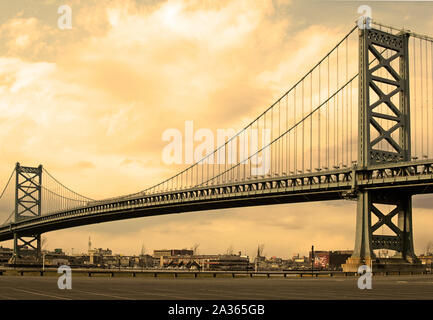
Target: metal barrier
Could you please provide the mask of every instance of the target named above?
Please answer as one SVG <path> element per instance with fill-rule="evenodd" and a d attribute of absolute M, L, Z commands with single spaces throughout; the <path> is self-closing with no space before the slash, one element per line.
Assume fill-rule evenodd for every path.
<path fill-rule="evenodd" d="M 287 278 L 288 276 L 309 277 L 313 277 L 326 276 L 330 277 L 339 276 L 355 276 L 356 273 L 337 271 L 317 271 L 313 272 L 309 271 L 264 271 L 260 272 L 246 271 L 200 271 L 178 270 L 121 270 L 99 269 L 93 269 L 73 268 L 72 272 L 76 274 L 82 274 L 90 277 L 98 275 L 105 275 L 112 277 L 123 275 L 129 275 L 132 277 L 137 277 L 137 275 L 145 275 L 156 278 L 163 276 L 169 276 L 176 278 L 189 275 L 195 278 L 202 276 L 206 276 L 215 278 L 218 276 L 228 276 L 232 278 L 241 277 L 263 277 L 267 278 L 276 277 L 280 277 Z M 57 273 L 57 268 L 45 268 L 45 270 L 41 270 L 40 268 L 5 268 L 0 270 L 0 276 L 4 275 L 7 273 L 17 273 L 22 276 L 25 274 L 36 273 L 42 276 L 49 274 Z"/>
<path fill-rule="evenodd" d="M 173 270 L 148 270 L 126 269 L 122 270 L 104 269 L 96 269 L 72 268 L 72 272 L 76 274 L 85 274 L 89 277 L 96 275 L 105 275 L 112 277 L 123 275 L 129 275 L 132 277 L 137 277 L 137 275 L 143 275 L 152 276 L 155 278 L 165 275 L 175 278 L 187 275 L 191 275 L 195 278 L 202 276 L 206 276 L 215 278 L 218 276 L 228 276 L 233 278 L 240 277 L 247 277 L 251 278 L 256 277 L 261 277 L 270 278 L 279 276 L 285 278 L 289 276 L 297 276 L 301 278 L 306 277 L 318 277 L 329 276 L 327 277 L 341 276 L 345 277 L 352 276 L 357 276 L 357 272 L 329 271 L 261 271 L 257 272 L 251 271 L 205 271 Z M 43 270 L 39 268 L 11 268 L 13 267 L 0 269 L 0 276 L 3 276 L 7 273 L 17 273 L 22 276 L 26 273 L 35 273 L 41 276 L 48 274 L 57 273 L 57 268 L 46 268 Z M 392 272 L 388 271 L 380 272 L 373 272 L 373 275 L 381 275 L 385 276 L 396 275 L 432 274 L 432 270 L 415 273 L 417 272 L 402 272 L 398 271 Z"/>

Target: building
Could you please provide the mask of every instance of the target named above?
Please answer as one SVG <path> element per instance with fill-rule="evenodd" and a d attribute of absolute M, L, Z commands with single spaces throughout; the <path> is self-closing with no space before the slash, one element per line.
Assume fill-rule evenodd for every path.
<path fill-rule="evenodd" d="M 13 249 L 9 248 L 5 248 L 1 246 L 0 247 L 0 263 L 8 263 L 9 259 L 11 259 L 11 258 L 13 254 Z"/>
<path fill-rule="evenodd" d="M 303 264 L 308 263 L 308 261 L 307 257 L 303 256 L 305 257 L 299 257 L 294 259 L 293 262 L 296 266 L 297 264 L 300 265 L 305 265 Z"/>
<path fill-rule="evenodd" d="M 353 252 L 353 250 L 338 250 L 336 251 L 332 251 L 330 255 L 330 258 L 329 269 L 334 270 L 342 270 L 342 265 L 345 264 L 347 259 L 352 256 Z"/>
<path fill-rule="evenodd" d="M 50 251 L 43 252 L 43 262 L 45 266 L 53 266 L 69 265 L 69 257 L 60 249 L 56 249 L 52 252 L 48 252 Z"/>
<path fill-rule="evenodd" d="M 96 248 L 94 249 L 90 249 L 89 252 L 89 264 L 92 265 L 101 265 L 104 263 L 105 257 L 112 256 L 112 251 L 109 249 Z"/>
<path fill-rule="evenodd" d="M 164 256 L 173 256 L 182 255 L 180 256 L 189 255 L 193 255 L 193 250 L 183 249 L 162 249 L 158 250 L 154 250 L 153 255 L 153 257 L 158 258 L 160 258 Z"/>
<path fill-rule="evenodd" d="M 423 254 L 419 256 L 418 257 L 423 265 L 430 266 L 430 269 L 433 265 L 433 254 L 431 254 L 425 255 Z"/>
<path fill-rule="evenodd" d="M 245 256 L 233 255 L 174 255 L 170 256 L 162 256 L 160 259 L 160 267 L 167 268 L 193 269 L 204 270 L 249 270 L 250 266 L 249 257 Z"/>
<path fill-rule="evenodd" d="M 202 263 L 203 269 L 208 270 L 244 270 L 246 271 L 250 269 L 250 264 L 249 257 L 245 256 L 237 255 L 215 255 L 213 256 L 208 256 L 203 258 Z"/>
<path fill-rule="evenodd" d="M 132 258 L 128 256 L 123 256 L 121 255 L 118 257 L 119 265 L 122 268 L 126 268 L 131 267 L 131 262 L 133 262 L 133 260 Z"/>
<path fill-rule="evenodd" d="M 90 264 L 89 261 L 90 258 L 89 255 L 83 254 L 80 255 L 68 256 L 69 265 L 72 267 L 76 267 L 87 266 Z"/>
<path fill-rule="evenodd" d="M 354 252 L 350 250 L 338 250 L 336 251 L 314 251 L 314 268 L 326 270 L 339 270 L 343 267 L 341 267 L 352 254 Z M 309 259 L 311 265 L 312 255 L 311 250 L 309 253 Z"/>
<path fill-rule="evenodd" d="M 141 254 L 138 258 L 138 267 L 141 268 L 151 268 L 159 266 L 159 259 L 147 254 Z"/>
<path fill-rule="evenodd" d="M 296 254 L 291 257 L 293 258 L 288 261 L 288 266 L 289 270 L 295 270 L 304 269 L 308 267 L 308 264 L 311 268 L 311 262 L 309 262 L 309 258 L 304 256 L 301 257 L 299 254 Z"/>
<path fill-rule="evenodd" d="M 314 251 L 314 264 L 313 262 L 314 268 L 321 269 L 328 269 L 330 264 L 330 251 L 322 251 L 316 250 L 318 251 Z M 309 255 L 309 259 L 311 265 L 312 257 L 312 253 L 310 250 Z"/>

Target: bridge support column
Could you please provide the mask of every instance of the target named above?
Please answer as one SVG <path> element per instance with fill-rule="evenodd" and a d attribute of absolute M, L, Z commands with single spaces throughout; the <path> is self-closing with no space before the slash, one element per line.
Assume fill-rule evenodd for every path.
<path fill-rule="evenodd" d="M 372 243 L 371 226 L 371 194 L 369 191 L 359 192 L 357 203 L 356 228 L 355 241 L 355 246 L 354 251 L 350 259 L 347 260 L 344 269 L 345 272 L 356 272 L 360 265 L 371 265 L 374 254 L 371 244 Z"/>
<path fill-rule="evenodd" d="M 37 234 L 32 236 L 21 236 L 15 233 L 14 236 L 14 249 L 12 258 L 9 260 L 9 264 L 30 264 L 39 263 L 41 260 L 41 235 Z"/>
<path fill-rule="evenodd" d="M 39 216 L 41 215 L 41 204 L 42 166 L 34 167 L 25 167 L 17 163 L 15 171 L 16 177 L 15 200 L 15 222 L 29 218 Z M 9 262 L 11 264 L 36 264 L 40 263 L 41 257 L 41 234 L 22 234 L 14 233 L 14 250 L 13 255 Z"/>
<path fill-rule="evenodd" d="M 401 258 L 411 263 L 419 263 L 419 259 L 415 255 L 413 240 L 412 219 L 412 196 L 404 196 L 402 195 L 399 199 L 397 208 L 398 212 L 397 216 L 398 218 L 398 229 L 400 233 L 400 237 L 401 245 L 400 250 L 396 253 L 395 258 Z"/>
<path fill-rule="evenodd" d="M 369 191 L 361 191 L 358 197 L 358 202 L 356 228 L 356 236 L 354 253 L 346 262 L 342 269 L 346 272 L 356 272 L 359 266 L 364 265 L 371 266 L 374 272 L 403 271 L 421 271 L 422 267 L 414 252 L 412 224 L 412 196 L 405 194 L 380 193 Z M 390 258 L 381 258 L 376 256 L 374 252 L 377 249 L 395 250 L 396 254 Z M 382 235 L 380 232 L 382 226 L 386 226 L 393 234 Z M 377 222 L 372 223 L 373 217 L 377 217 Z M 387 210 L 381 207 L 386 204 Z M 393 222 L 396 221 L 397 225 Z"/>

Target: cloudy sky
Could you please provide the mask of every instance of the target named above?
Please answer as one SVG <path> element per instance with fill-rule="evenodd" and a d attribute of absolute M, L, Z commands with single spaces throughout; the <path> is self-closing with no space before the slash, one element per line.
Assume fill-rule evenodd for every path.
<path fill-rule="evenodd" d="M 357 9 L 363 2 L 351 1 L 229 0 L 214 1 L 206 0 L 185 1 L 127 0 L 110 1 L 82 0 L 63 1 L 55 0 L 0 0 L 0 181 L 2 186 L 17 161 L 29 166 L 41 164 L 58 179 L 74 190 L 95 199 L 99 199 L 139 191 L 178 172 L 184 166 L 163 164 L 162 151 L 166 143 L 162 139 L 162 133 L 169 128 L 183 129 L 185 120 L 193 120 L 195 128 L 240 128 L 258 115 L 307 71 L 352 28 L 358 16 Z M 264 243 L 266 256 L 290 257 L 294 253 L 306 254 L 313 243 L 318 250 L 353 249 L 356 203 L 347 201 L 295 204 L 189 213 L 106 223 L 46 233 L 48 250 L 60 247 L 69 252 L 85 252 L 90 235 L 94 247 L 108 247 L 117 253 L 138 254 L 143 244 L 148 253 L 157 248 L 184 248 L 199 243 L 199 253 L 223 253 L 230 247 L 253 256 L 259 243 Z M 421 33 L 429 33 L 433 26 L 433 2 L 374 2 L 368 1 L 374 18 L 386 24 L 409 27 Z M 430 197 L 416 197 L 414 213 L 415 246 L 419 254 L 432 239 L 433 217 Z M 58 7 L 67 3 L 72 9 L 72 29 L 58 29 Z"/>

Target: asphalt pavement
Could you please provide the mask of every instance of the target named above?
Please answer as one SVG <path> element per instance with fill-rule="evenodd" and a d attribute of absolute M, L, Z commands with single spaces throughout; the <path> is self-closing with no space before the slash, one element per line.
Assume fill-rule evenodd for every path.
<path fill-rule="evenodd" d="M 374 276 L 372 280 L 372 288 L 362 290 L 358 288 L 358 277 L 329 277 L 307 278 L 292 277 L 282 278 L 273 277 L 269 278 L 165 278 L 135 277 L 76 277 L 72 276 L 72 289 L 58 289 L 58 276 L 0 276 L 0 299 L 4 300 L 29 299 L 43 300 L 47 299 L 60 300 L 74 300 L 78 299 L 93 300 L 104 300 L 108 299 L 121 300 L 215 300 L 250 300 L 337 299 L 433 299 L 433 275 L 393 276 Z"/>

